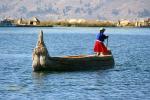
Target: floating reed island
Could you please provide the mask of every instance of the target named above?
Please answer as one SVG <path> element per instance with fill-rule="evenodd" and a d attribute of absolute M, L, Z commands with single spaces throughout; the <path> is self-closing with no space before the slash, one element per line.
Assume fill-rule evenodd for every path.
<path fill-rule="evenodd" d="M 94 70 L 105 69 L 112 68 L 114 65 L 114 59 L 112 55 L 113 54 L 104 55 L 104 56 L 86 55 L 77 55 L 73 56 L 55 57 L 51 57 L 49 54 L 43 39 L 43 34 L 42 30 L 39 34 L 39 35 L 36 47 L 35 48 L 33 51 L 32 58 L 32 66 L 34 71 L 77 71 L 90 70 Z"/>

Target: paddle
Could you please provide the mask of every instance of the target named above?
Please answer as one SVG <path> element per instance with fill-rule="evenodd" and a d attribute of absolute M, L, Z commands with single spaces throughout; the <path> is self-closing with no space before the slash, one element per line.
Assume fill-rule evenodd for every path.
<path fill-rule="evenodd" d="M 108 49 L 108 37 L 107 40 L 106 46 Z"/>

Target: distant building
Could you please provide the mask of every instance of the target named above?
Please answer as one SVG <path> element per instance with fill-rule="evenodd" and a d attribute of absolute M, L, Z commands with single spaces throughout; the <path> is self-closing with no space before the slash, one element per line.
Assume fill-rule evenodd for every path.
<path fill-rule="evenodd" d="M 13 20 L 5 18 L 4 20 L 0 21 L 0 26 L 13 26 Z"/>
<path fill-rule="evenodd" d="M 128 20 L 119 20 L 117 24 L 117 26 L 124 27 L 124 26 L 128 26 L 130 23 L 130 21 Z"/>
<path fill-rule="evenodd" d="M 138 21 L 136 21 L 135 26 L 138 27 L 150 27 L 150 18 L 146 19 L 142 19 Z"/>
<path fill-rule="evenodd" d="M 66 20 L 70 23 L 83 23 L 87 21 L 84 19 L 68 19 L 70 20 Z"/>
<path fill-rule="evenodd" d="M 78 23 L 85 23 L 87 21 L 84 19 L 78 19 Z"/>
<path fill-rule="evenodd" d="M 40 20 L 35 17 L 33 17 L 30 21 L 29 19 L 28 25 L 39 25 L 40 24 Z"/>
<path fill-rule="evenodd" d="M 23 19 L 21 17 L 17 22 L 17 24 L 22 25 L 23 23 Z"/>

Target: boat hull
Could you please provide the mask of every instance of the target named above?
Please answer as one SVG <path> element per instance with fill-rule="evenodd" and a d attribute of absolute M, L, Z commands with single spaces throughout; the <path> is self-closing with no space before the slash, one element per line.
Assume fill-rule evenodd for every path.
<path fill-rule="evenodd" d="M 95 55 L 91 56 L 86 56 L 82 57 L 78 56 L 74 57 L 50 57 L 46 64 L 43 66 L 39 65 L 41 66 L 33 66 L 34 71 L 75 71 L 90 70 L 102 70 L 110 68 L 113 68 L 114 64 L 114 60 L 112 55 L 98 56 L 94 56 Z"/>

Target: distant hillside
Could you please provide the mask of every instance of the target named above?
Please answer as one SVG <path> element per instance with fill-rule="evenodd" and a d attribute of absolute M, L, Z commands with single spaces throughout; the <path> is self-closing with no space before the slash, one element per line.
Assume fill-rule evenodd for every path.
<path fill-rule="evenodd" d="M 128 19 L 132 19 L 141 18 L 150 17 L 150 0 L 1 0 L 0 5 L 0 18 L 7 17 L 9 16 L 15 18 L 21 18 L 19 17 L 27 18 L 31 18 L 32 16 L 36 16 L 40 19 L 48 19 L 67 18 L 79 18 L 92 19 L 109 20 Z"/>

